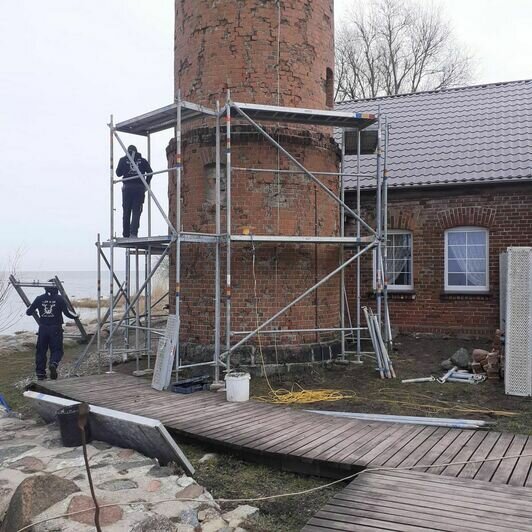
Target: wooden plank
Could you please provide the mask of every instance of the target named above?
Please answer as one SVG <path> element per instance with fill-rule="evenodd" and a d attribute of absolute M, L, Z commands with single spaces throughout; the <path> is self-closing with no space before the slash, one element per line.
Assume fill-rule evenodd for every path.
<path fill-rule="evenodd" d="M 529 436 L 522 452 L 523 455 L 531 455 L 531 456 L 524 456 L 518 459 L 517 463 L 515 467 L 509 480 L 509 484 L 512 486 L 525 486 L 528 478 L 532 472 L 532 440 L 532 436 Z"/>
<path fill-rule="evenodd" d="M 447 466 L 442 472 L 441 474 L 448 476 L 458 476 L 460 472 L 464 467 L 464 464 L 460 464 L 460 462 L 464 462 L 469 460 L 473 454 L 478 448 L 489 433 L 480 431 L 476 431 L 459 452 L 455 456 L 452 461 L 456 463 L 456 465 Z M 491 433 L 490 436 L 496 439 L 500 438 L 500 433 Z"/>
<path fill-rule="evenodd" d="M 419 460 L 423 456 L 431 449 L 449 432 L 448 428 L 440 427 L 434 431 L 422 444 L 417 446 L 407 457 L 397 464 L 397 467 L 406 467 L 415 465 Z"/>
<path fill-rule="evenodd" d="M 489 496 L 499 501 L 503 501 L 507 499 L 513 501 L 522 499 L 528 503 L 530 500 L 530 493 L 526 490 L 520 487 L 504 486 L 492 483 L 487 483 L 483 481 L 466 479 L 452 478 L 424 473 L 408 470 L 403 471 L 399 470 L 387 470 L 364 473 L 364 475 L 384 475 L 388 478 L 396 478 L 402 483 L 425 484 L 429 482 L 433 485 L 435 490 L 445 490 L 451 483 L 455 492 L 460 492 L 464 491 L 468 493 L 472 490 L 481 490 L 490 494 Z"/>
<path fill-rule="evenodd" d="M 396 467 L 400 463 L 408 456 L 428 438 L 437 430 L 437 427 L 430 426 L 426 426 L 411 440 L 399 450 L 395 452 L 393 456 L 383 464 L 386 467 Z"/>
<path fill-rule="evenodd" d="M 503 433 L 497 441 L 488 455 L 487 458 L 495 458 L 504 456 L 512 442 L 514 437 L 514 434 Z M 496 461 L 491 461 L 483 463 L 475 476 L 475 479 L 490 481 L 501 462 L 500 460 Z"/>
<path fill-rule="evenodd" d="M 462 507 L 458 498 L 450 501 L 446 500 L 438 502 L 438 495 L 433 495 L 429 498 L 418 498 L 413 501 L 402 497 L 400 486 L 396 486 L 395 489 L 389 491 L 387 495 L 373 496 L 367 490 L 353 491 L 343 491 L 336 495 L 326 508 L 332 506 L 337 507 L 357 508 L 366 506 L 367 509 L 371 509 L 376 513 L 400 513 L 405 516 L 413 512 L 424 519 L 438 521 L 451 517 L 454 523 L 456 518 L 465 530 L 502 530 L 498 525 L 503 522 L 509 525 L 511 530 L 530 524 L 530 517 L 521 517 L 508 514 L 501 514 L 497 509 L 497 503 L 491 508 L 488 504 L 486 510 L 481 508 L 474 511 Z M 476 496 L 482 495 L 482 491 L 477 491 Z M 502 528 L 504 532 L 509 529 Z"/>
<path fill-rule="evenodd" d="M 352 496 L 350 494 L 344 501 L 336 498 L 321 511 L 332 512 L 338 515 L 346 515 L 368 517 L 376 517 L 382 520 L 395 522 L 422 527 L 432 523 L 437 523 L 438 529 L 448 532 L 463 532 L 463 530 L 485 532 L 507 532 L 507 528 L 499 526 L 495 519 L 499 515 L 480 516 L 460 511 L 460 506 L 436 510 L 430 509 L 420 503 L 416 504 L 408 503 L 403 504 L 397 503 L 389 505 L 387 497 L 379 499 L 364 498 L 363 494 Z M 512 526 L 527 525 L 526 520 L 511 521 Z"/>
<path fill-rule="evenodd" d="M 500 437 L 500 433 L 494 432 L 489 432 L 484 439 L 473 453 L 468 459 L 472 462 L 463 466 L 457 476 L 460 478 L 469 479 L 473 479 L 480 468 L 482 464 L 482 462 L 473 463 L 479 460 L 486 458 L 497 441 Z"/>

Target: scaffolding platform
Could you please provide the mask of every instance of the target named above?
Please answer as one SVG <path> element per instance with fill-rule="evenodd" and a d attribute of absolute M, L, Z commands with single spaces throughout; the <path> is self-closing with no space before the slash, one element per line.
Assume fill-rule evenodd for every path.
<path fill-rule="evenodd" d="M 378 467 L 401 468 L 415 466 L 417 471 L 429 473 L 433 476 L 480 480 L 498 485 L 532 487 L 532 436 L 481 430 L 466 430 L 443 427 L 374 422 L 325 416 L 286 406 L 268 404 L 252 400 L 244 403 L 228 403 L 223 392 L 202 392 L 186 395 L 152 389 L 149 382 L 122 373 L 114 373 L 36 383 L 37 390 L 96 405 L 160 420 L 170 432 L 178 438 L 204 443 L 291 471 L 340 478 L 365 468 Z M 504 457 L 515 457 L 510 459 L 471 463 L 466 465 L 462 462 Z M 423 466 L 437 466 L 428 469 Z"/>

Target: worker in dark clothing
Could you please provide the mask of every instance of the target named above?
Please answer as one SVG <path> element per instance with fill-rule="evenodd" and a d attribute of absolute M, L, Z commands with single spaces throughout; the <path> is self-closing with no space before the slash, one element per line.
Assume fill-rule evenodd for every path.
<path fill-rule="evenodd" d="M 36 373 L 38 380 L 42 380 L 46 379 L 47 352 L 50 348 L 50 359 L 49 364 L 50 378 L 54 380 L 57 379 L 57 368 L 63 356 L 63 320 L 62 313 L 72 320 L 80 317 L 70 310 L 64 298 L 58 294 L 58 287 L 45 287 L 45 294 L 38 296 L 28 308 L 26 312 L 27 315 L 32 315 L 37 312 L 39 320 L 38 338 L 36 349 Z"/>
<path fill-rule="evenodd" d="M 145 194 L 146 189 L 142 181 L 138 176 L 135 166 L 127 156 L 123 156 L 120 160 L 116 170 L 116 176 L 124 178 L 122 192 L 123 220 L 123 237 L 137 237 Z M 147 160 L 143 158 L 134 145 L 129 145 L 128 150 L 129 154 L 137 166 L 141 174 L 151 174 L 152 170 Z M 147 175 L 145 178 L 149 185 L 152 175 Z"/>

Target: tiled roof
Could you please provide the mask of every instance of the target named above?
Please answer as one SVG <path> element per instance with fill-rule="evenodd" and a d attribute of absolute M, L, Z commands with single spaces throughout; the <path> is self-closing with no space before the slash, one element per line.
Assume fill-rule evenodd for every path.
<path fill-rule="evenodd" d="M 388 153 L 389 187 L 403 187 L 461 183 L 520 180 L 532 179 L 532 80 L 525 80 L 378 98 L 346 102 L 337 105 L 337 110 L 353 110 L 374 113 L 380 112 L 388 117 L 390 128 L 390 139 Z M 361 155 L 361 173 L 375 173 L 375 155 Z M 346 171 L 356 171 L 356 156 L 346 157 Z M 363 187 L 374 187 L 374 180 L 365 179 L 360 181 Z M 354 188 L 355 179 L 346 178 L 346 188 Z"/>

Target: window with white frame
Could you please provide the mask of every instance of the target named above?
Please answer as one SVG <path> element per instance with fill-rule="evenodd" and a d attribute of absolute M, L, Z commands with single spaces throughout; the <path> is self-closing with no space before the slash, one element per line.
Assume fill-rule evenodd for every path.
<path fill-rule="evenodd" d="M 387 257 L 386 266 L 387 286 L 390 291 L 402 291 L 413 290 L 413 270 L 412 233 L 407 231 L 389 230 L 387 241 Z M 374 258 L 375 280 L 376 278 L 376 263 L 374 254 Z M 376 287 L 376 279 L 373 286 Z"/>
<path fill-rule="evenodd" d="M 445 231 L 445 291 L 489 291 L 488 266 L 489 252 L 488 233 L 486 229 L 475 227 L 458 227 Z"/>

